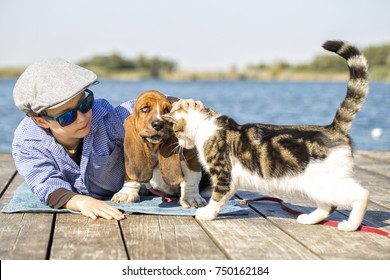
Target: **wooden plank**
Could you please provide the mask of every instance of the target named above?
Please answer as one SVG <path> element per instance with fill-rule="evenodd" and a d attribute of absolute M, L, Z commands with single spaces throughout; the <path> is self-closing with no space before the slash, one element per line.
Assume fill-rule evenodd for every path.
<path fill-rule="evenodd" d="M 364 156 L 381 161 L 385 162 L 390 163 L 390 150 L 360 150 L 353 153 L 355 154 L 364 155 Z"/>
<path fill-rule="evenodd" d="M 4 192 L 10 181 L 15 174 L 16 174 L 16 170 L 14 162 L 11 154 L 0 154 L 0 194 Z"/>
<path fill-rule="evenodd" d="M 360 151 L 355 153 L 354 154 L 355 164 L 361 169 L 371 172 L 375 174 L 379 174 L 390 178 L 390 152 L 382 151 L 372 151 L 368 152 L 364 151 Z"/>
<path fill-rule="evenodd" d="M 16 189 L 24 182 L 24 178 L 18 174 L 16 174 L 12 181 L 10 183 L 8 187 L 0 199 L 0 209 L 1 209 L 11 200 Z"/>
<path fill-rule="evenodd" d="M 199 221 L 199 222 L 219 246 L 224 249 L 231 259 L 276 259 L 280 260 L 295 259 L 318 259 L 318 256 L 309 250 L 295 239 L 294 237 L 287 234 L 272 222 L 263 218 L 252 210 L 249 210 L 249 216 L 222 216 L 212 221 Z"/>
<path fill-rule="evenodd" d="M 124 237 L 129 254 L 130 259 L 146 259 L 150 260 L 154 259 L 165 260 L 179 259 L 177 260 L 201 259 L 205 260 L 210 259 L 227 259 L 221 250 L 217 247 L 193 218 L 189 216 L 169 216 L 147 215 L 131 215 L 121 222 Z"/>
<path fill-rule="evenodd" d="M 96 220 L 92 220 L 80 214 L 57 214 L 52 246 L 50 254 L 50 259 L 63 260 L 108 260 L 127 259 L 125 247 L 122 240 L 119 226 L 117 221 L 100 219 Z"/>
<path fill-rule="evenodd" d="M 281 209 L 280 205 L 276 203 L 261 202 L 249 203 L 254 209 L 263 215 L 269 220 L 302 244 L 311 251 L 323 259 L 390 259 L 390 243 L 387 238 L 372 233 L 360 232 L 341 232 L 336 228 L 323 225 L 301 225 L 296 220 L 296 216 L 292 215 Z M 287 204 L 293 209 L 307 213 L 311 212 L 315 208 L 304 208 L 299 206 Z M 345 216 L 336 211 L 329 219 L 337 221 L 345 220 Z M 248 193 L 239 193 L 245 198 L 252 198 Z"/>
<path fill-rule="evenodd" d="M 47 255 L 47 250 L 50 238 L 53 216 L 52 214 L 38 214 L 32 213 L 10 214 L 0 213 L 0 259 L 45 259 Z M 12 198 L 14 190 L 25 180 L 19 175 L 17 175 L 12 182 L 0 200 L 0 209 Z"/>
<path fill-rule="evenodd" d="M 49 214 L 33 214 L 29 213 L 13 214 L 6 214 L 0 213 L 0 259 L 27 260 L 27 259 L 34 260 L 45 260 L 47 253 L 47 249 L 50 237 L 51 225 L 53 215 Z"/>

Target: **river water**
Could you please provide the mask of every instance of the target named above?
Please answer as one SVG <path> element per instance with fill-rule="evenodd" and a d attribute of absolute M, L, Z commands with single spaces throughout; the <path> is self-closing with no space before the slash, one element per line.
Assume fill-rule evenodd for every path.
<path fill-rule="evenodd" d="M 331 123 L 336 111 L 345 95 L 347 82 L 270 82 L 248 81 L 205 81 L 175 82 L 158 80 L 126 81 L 100 80 L 100 83 L 91 87 L 95 94 L 95 98 L 105 98 L 115 106 L 127 100 L 136 98 L 141 92 L 151 89 L 160 91 L 167 95 L 183 98 L 190 98 L 202 100 L 205 105 L 232 117 L 239 123 L 257 122 L 284 125 L 304 124 L 325 125 Z M 356 150 L 390 150 L 390 83 L 371 83 L 369 96 L 353 123 L 351 132 Z M 10 153 L 14 130 L 25 115 L 17 109 L 13 101 L 12 92 L 16 79 L 0 79 L 0 104 L 2 105 L 0 123 L 0 153 Z M 372 137 L 373 130 L 378 132 L 378 127 L 383 134 L 378 138 Z"/>

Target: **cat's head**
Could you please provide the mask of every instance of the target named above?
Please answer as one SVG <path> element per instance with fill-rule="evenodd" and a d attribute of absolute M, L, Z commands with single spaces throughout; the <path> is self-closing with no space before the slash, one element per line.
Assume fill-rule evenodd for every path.
<path fill-rule="evenodd" d="M 205 109 L 201 111 L 190 109 L 187 111 L 183 109 L 180 109 L 161 116 L 166 121 L 172 123 L 172 129 L 175 135 L 178 139 L 180 146 L 186 149 L 191 149 L 195 147 L 196 139 L 198 136 L 204 133 L 204 128 L 205 121 L 209 120 L 218 114 L 216 112 L 209 109 Z"/>
<path fill-rule="evenodd" d="M 182 109 L 180 109 L 175 111 L 168 114 L 163 115 L 162 118 L 166 121 L 170 122 L 172 124 L 172 128 L 173 132 L 178 139 L 178 142 L 180 146 L 187 149 L 192 149 L 195 145 L 194 141 L 195 143 L 194 135 L 191 130 L 191 127 L 188 127 L 187 123 L 189 118 L 189 115 L 192 113 Z"/>

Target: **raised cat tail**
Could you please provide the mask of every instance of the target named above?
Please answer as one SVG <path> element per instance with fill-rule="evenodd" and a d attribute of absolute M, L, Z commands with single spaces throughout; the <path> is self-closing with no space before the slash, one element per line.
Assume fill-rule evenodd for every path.
<path fill-rule="evenodd" d="M 344 134 L 347 134 L 350 128 L 352 121 L 364 102 L 368 93 L 368 64 L 366 59 L 357 48 L 343 41 L 328 41 L 323 44 L 323 48 L 329 51 L 334 52 L 346 59 L 349 68 L 350 76 L 348 84 L 346 96 L 340 106 L 331 125 L 332 128 Z"/>

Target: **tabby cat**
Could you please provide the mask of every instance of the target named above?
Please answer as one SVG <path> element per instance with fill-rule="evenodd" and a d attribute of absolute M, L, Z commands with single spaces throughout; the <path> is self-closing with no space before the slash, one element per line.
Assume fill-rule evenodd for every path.
<path fill-rule="evenodd" d="M 322 46 L 327 50 L 334 52 L 346 59 L 350 72 L 350 77 L 345 98 L 330 125 L 322 126 L 280 126 L 264 124 L 249 124 L 239 125 L 233 119 L 209 109 L 184 111 L 182 108 L 163 117 L 172 123 L 174 132 L 179 140 L 179 145 L 188 149 L 197 148 L 200 162 L 211 177 L 213 193 L 208 205 L 197 210 L 196 219 L 212 220 L 217 216 L 223 206 L 239 187 L 251 188 L 263 193 L 272 192 L 284 196 L 294 193 L 303 194 L 316 203 L 318 208 L 311 213 L 298 216 L 297 221 L 303 224 L 316 224 L 328 217 L 337 207 L 352 208 L 349 219 L 339 223 L 338 229 L 344 231 L 353 231 L 358 228 L 364 217 L 368 201 L 368 192 L 353 177 L 353 160 L 351 138 L 348 134 L 352 121 L 368 94 L 367 61 L 357 48 L 341 41 L 328 41 Z"/>

